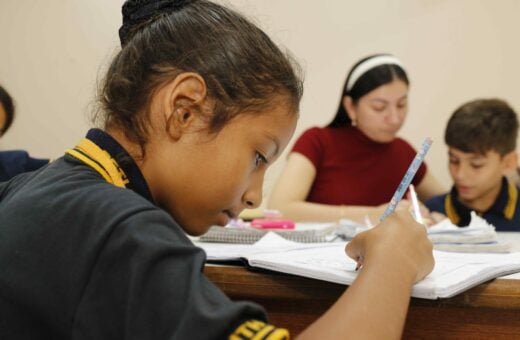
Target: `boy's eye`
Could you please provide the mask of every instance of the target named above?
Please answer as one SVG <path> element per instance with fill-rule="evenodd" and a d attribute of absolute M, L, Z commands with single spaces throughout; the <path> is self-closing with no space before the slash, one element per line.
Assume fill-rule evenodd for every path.
<path fill-rule="evenodd" d="M 383 106 L 375 106 L 374 105 L 373 110 L 377 112 L 381 112 L 385 110 L 385 107 Z"/>
<path fill-rule="evenodd" d="M 455 159 L 449 159 L 449 163 L 455 165 L 459 164 L 459 161 Z"/>
<path fill-rule="evenodd" d="M 255 154 L 255 167 L 257 167 L 262 163 L 267 163 L 267 160 L 261 153 L 257 152 Z"/>
<path fill-rule="evenodd" d="M 485 165 L 483 164 L 478 164 L 472 163 L 471 166 L 472 168 L 477 169 L 481 168 Z"/>

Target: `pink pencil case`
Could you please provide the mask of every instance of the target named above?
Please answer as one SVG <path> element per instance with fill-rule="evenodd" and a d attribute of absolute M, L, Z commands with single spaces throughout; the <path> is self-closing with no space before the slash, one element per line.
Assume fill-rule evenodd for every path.
<path fill-rule="evenodd" d="M 255 219 L 251 221 L 251 226 L 255 228 L 266 229 L 293 229 L 295 228 L 295 224 L 292 220 L 284 219 Z"/>

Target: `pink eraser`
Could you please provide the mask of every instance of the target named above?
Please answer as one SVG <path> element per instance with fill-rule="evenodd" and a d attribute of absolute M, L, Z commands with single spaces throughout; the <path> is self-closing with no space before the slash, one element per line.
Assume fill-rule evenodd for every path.
<path fill-rule="evenodd" d="M 251 222 L 251 226 L 256 228 L 267 229 L 294 229 L 295 225 L 294 221 L 286 219 L 255 219 Z"/>

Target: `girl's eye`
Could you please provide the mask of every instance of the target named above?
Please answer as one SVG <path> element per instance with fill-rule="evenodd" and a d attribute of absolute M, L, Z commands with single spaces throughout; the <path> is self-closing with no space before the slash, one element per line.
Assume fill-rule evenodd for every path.
<path fill-rule="evenodd" d="M 255 155 L 255 167 L 257 167 L 262 163 L 267 163 L 267 161 L 265 157 L 261 154 L 258 152 L 256 152 Z"/>
<path fill-rule="evenodd" d="M 483 167 L 485 165 L 483 164 L 471 164 L 471 167 L 475 169 L 478 169 Z"/>

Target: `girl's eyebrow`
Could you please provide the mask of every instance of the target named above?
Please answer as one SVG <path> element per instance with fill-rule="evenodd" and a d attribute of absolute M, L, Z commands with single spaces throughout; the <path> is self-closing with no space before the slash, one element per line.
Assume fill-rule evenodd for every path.
<path fill-rule="evenodd" d="M 264 132 L 263 135 L 265 136 L 275 144 L 275 150 L 272 156 L 273 157 L 277 156 L 280 150 L 279 143 L 280 145 L 278 138 L 271 134 L 267 132 Z"/>

